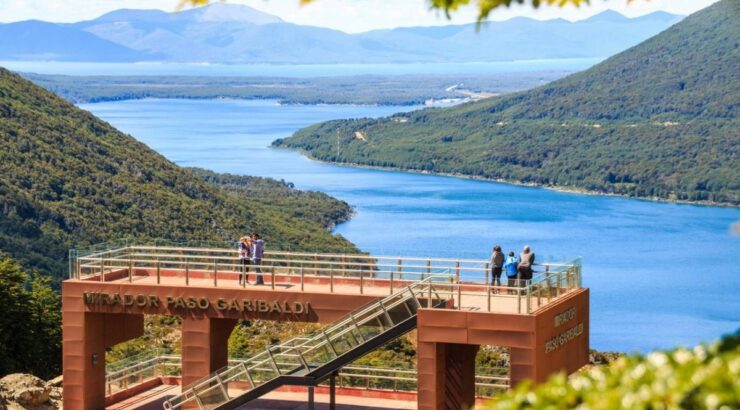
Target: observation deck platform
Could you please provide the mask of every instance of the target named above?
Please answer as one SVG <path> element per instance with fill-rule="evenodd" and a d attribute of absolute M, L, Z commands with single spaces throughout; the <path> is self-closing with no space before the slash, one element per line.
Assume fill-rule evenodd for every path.
<path fill-rule="evenodd" d="M 481 344 L 508 347 L 511 359 L 506 377 L 493 383 L 505 389 L 527 378 L 542 382 L 551 373 L 562 370 L 573 372 L 588 360 L 588 290 L 581 287 L 581 262 L 536 264 L 532 279 L 520 281 L 517 286 L 491 285 L 490 262 L 483 260 L 267 251 L 260 263 L 243 264 L 235 248 L 127 245 L 123 246 L 101 246 L 85 251 L 70 251 L 70 278 L 63 282 L 63 320 L 65 407 L 89 409 L 110 405 L 126 396 L 113 390 L 125 379 L 127 392 L 131 374 L 112 380 L 104 362 L 106 348 L 142 335 L 144 314 L 175 315 L 181 317 L 182 343 L 177 394 L 166 401 L 165 408 L 244 408 L 269 391 L 298 383 L 311 391 L 329 379 L 333 380 L 356 358 L 412 329 L 417 329 L 418 365 L 415 374 L 417 408 L 443 408 L 451 403 L 464 407 L 473 404 L 477 380 L 474 371 L 475 354 Z M 318 331 L 280 344 L 239 363 L 229 363 L 226 342 L 238 319 L 259 319 L 327 324 Z M 151 372 L 136 379 L 142 384 L 154 377 L 161 381 L 166 374 Z M 265 280 L 261 286 L 253 284 L 258 274 Z M 245 275 L 252 284 L 241 280 Z"/>

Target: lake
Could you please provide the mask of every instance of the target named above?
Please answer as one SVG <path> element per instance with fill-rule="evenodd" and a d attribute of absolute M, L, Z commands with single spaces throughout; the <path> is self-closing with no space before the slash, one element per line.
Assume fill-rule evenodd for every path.
<path fill-rule="evenodd" d="M 394 63 L 372 64 L 211 64 L 185 63 L 158 63 L 154 62 L 134 63 L 106 63 L 42 61 L 0 61 L 0 66 L 15 71 L 43 74 L 84 75 L 169 75 L 192 76 L 256 76 L 279 77 L 321 77 L 363 75 L 477 74 L 544 71 L 549 70 L 563 70 L 574 71 L 586 69 L 603 60 L 603 58 L 567 58 L 563 59 L 552 59 L 488 62 L 438 63 Z"/>
<path fill-rule="evenodd" d="M 157 100 L 153 99 L 81 105 L 181 165 L 202 167 L 221 172 L 267 176 L 294 182 L 298 188 L 320 190 L 350 203 L 357 209 L 356 217 L 335 229 L 361 248 L 378 254 L 486 258 L 493 243 L 501 244 L 505 251 L 518 250 L 525 244 L 532 245 L 540 261 L 560 261 L 580 256 L 584 258 L 584 284 L 591 288 L 591 344 L 594 349 L 632 352 L 686 345 L 714 339 L 740 328 L 740 260 L 740 237 L 730 235 L 730 224 L 740 219 L 739 209 L 661 203 L 612 197 L 572 194 L 543 189 L 446 177 L 335 166 L 312 161 L 295 152 L 267 148 L 271 142 L 312 123 L 335 118 L 375 117 L 415 108 L 340 105 L 328 106 L 279 105 L 273 101 L 206 100 Z"/>

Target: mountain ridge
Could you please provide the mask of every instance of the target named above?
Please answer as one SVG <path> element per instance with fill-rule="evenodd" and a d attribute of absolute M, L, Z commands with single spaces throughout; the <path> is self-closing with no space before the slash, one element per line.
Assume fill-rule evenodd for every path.
<path fill-rule="evenodd" d="M 0 41 L 0 57 L 9 59 L 50 60 L 81 60 L 96 59 L 108 62 L 128 61 L 135 60 L 145 61 L 157 58 L 157 55 L 141 52 L 98 37 L 90 33 L 73 29 L 65 26 L 36 20 L 28 20 L 23 22 L 0 24 L 0 39 L 10 39 L 14 41 Z"/>
<path fill-rule="evenodd" d="M 526 60 L 530 59 L 600 57 L 616 53 L 668 27 L 682 17 L 667 18 L 663 15 L 647 15 L 633 19 L 612 15 L 600 22 L 587 19 L 575 22 L 558 19 L 540 21 L 526 18 L 487 22 L 479 27 L 475 23 L 449 26 L 408 27 L 351 34 L 327 28 L 294 24 L 247 6 L 219 3 L 168 14 L 158 10 L 119 9 L 91 20 L 58 25 L 68 30 L 77 30 L 80 36 L 84 33 L 139 53 L 122 59 L 126 61 L 201 62 L 224 63 L 280 63 L 291 64 L 451 62 Z M 0 51 L 6 40 L 14 36 L 10 31 L 0 39 Z M 17 59 L 14 54 L 0 53 L 0 59 Z M 37 59 L 44 59 L 45 52 L 39 50 Z M 79 43 L 74 49 L 86 49 L 85 44 Z M 71 55 L 63 58 L 84 61 Z M 13 47 L 22 47 L 23 43 L 14 42 Z M 28 22 L 19 22 L 19 30 Z M 45 36 L 36 41 L 41 44 Z M 64 36 L 55 36 L 61 41 Z"/>
<path fill-rule="evenodd" d="M 428 109 L 386 118 L 330 121 L 300 130 L 290 138 L 276 141 L 273 145 L 303 150 L 315 158 L 326 161 L 470 176 L 486 179 L 654 199 L 740 205 L 740 119 L 740 72 L 726 68 L 740 64 L 740 29 L 734 22 L 740 15 L 740 1 L 724 0 L 694 14 L 656 36 L 589 69 L 531 90 L 446 109 Z M 366 139 L 361 142 L 352 136 L 361 131 Z"/>

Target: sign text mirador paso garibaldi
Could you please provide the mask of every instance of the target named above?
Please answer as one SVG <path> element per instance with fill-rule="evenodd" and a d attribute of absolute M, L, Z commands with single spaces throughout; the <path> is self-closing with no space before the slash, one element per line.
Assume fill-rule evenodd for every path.
<path fill-rule="evenodd" d="M 574 326 L 566 330 L 557 336 L 549 340 L 545 344 L 545 352 L 549 353 L 557 349 L 566 343 L 579 336 L 583 333 L 584 326 L 583 323 L 579 323 Z M 575 319 L 576 315 L 576 310 L 574 306 L 555 316 L 554 321 L 554 325 L 556 328 Z"/>
<path fill-rule="evenodd" d="M 89 305 L 110 306 L 163 307 L 167 309 L 199 309 L 204 310 L 212 307 L 221 311 L 298 314 L 308 314 L 310 309 L 310 302 L 291 301 L 293 302 L 258 299 L 228 299 L 218 298 L 213 301 L 204 297 L 169 297 L 161 298 L 155 295 L 147 295 L 113 294 L 94 292 L 85 292 L 83 295 L 85 304 Z"/>

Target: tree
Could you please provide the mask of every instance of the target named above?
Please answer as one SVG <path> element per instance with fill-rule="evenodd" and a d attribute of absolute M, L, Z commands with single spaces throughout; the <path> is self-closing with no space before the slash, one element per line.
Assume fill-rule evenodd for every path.
<path fill-rule="evenodd" d="M 47 379 L 57 376 L 61 370 L 61 345 L 62 337 L 61 324 L 62 320 L 61 311 L 61 296 L 52 288 L 52 277 L 33 274 L 30 281 L 30 290 L 31 302 L 30 306 L 33 330 L 33 348 L 31 352 L 36 360 L 30 363 L 30 371 L 42 378 Z"/>
<path fill-rule="evenodd" d="M 28 358 L 25 346 L 31 345 L 33 341 L 29 323 L 30 319 L 29 310 L 30 296 L 25 287 L 27 276 L 16 262 L 6 257 L 0 263 L 0 299 L 3 305 L 3 311 L 0 317 L 0 375 L 14 372 L 23 367 Z"/>
<path fill-rule="evenodd" d="M 61 366 L 61 297 L 51 288 L 51 278 L 25 274 L 17 262 L 0 254 L 0 300 L 3 304 L 2 316 L 0 314 L 0 375 L 17 372 L 30 372 L 42 378 L 49 378 L 59 374 Z"/>

